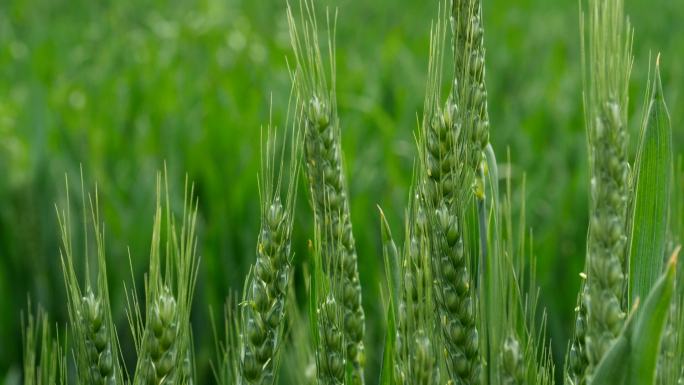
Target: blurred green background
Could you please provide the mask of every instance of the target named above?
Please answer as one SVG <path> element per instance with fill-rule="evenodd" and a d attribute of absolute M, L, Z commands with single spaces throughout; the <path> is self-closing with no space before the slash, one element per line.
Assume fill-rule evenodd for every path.
<path fill-rule="evenodd" d="M 59 251 L 60 241 L 54 205 L 66 206 L 64 175 L 68 175 L 77 246 L 81 241 L 79 167 L 82 163 L 86 190 L 93 193 L 97 182 L 101 215 L 105 223 L 111 301 L 128 368 L 133 368 L 134 352 L 124 310 L 126 305 L 123 281 L 131 282 L 127 248 L 130 252 L 139 289 L 147 267 L 155 196 L 155 172 L 167 161 L 174 205 L 180 211 L 185 172 L 194 183 L 199 196 L 198 251 L 202 258 L 192 317 L 200 383 L 213 383 L 209 362 L 215 358 L 208 308 L 219 314 L 230 289 L 240 290 L 253 257 L 259 224 L 257 173 L 259 169 L 259 127 L 268 123 L 271 97 L 274 123 L 283 126 L 290 88 L 286 57 L 292 62 L 284 0 L 183 0 L 170 2 L 153 0 L 11 0 L 0 2 L 0 383 L 17 384 L 21 370 L 20 310 L 27 308 L 27 293 L 44 306 L 63 330 L 68 318 Z M 576 0 L 484 0 L 485 40 L 491 140 L 502 164 L 510 147 L 512 182 L 519 201 L 523 174 L 526 178 L 527 221 L 534 233 L 541 307 L 546 307 L 557 375 L 562 369 L 584 258 L 587 217 L 588 168 L 581 97 L 579 10 Z M 384 208 L 399 244 L 414 156 L 413 132 L 423 104 L 431 23 L 437 16 L 439 1 L 381 1 L 317 0 L 320 21 L 326 6 L 338 7 L 337 43 L 338 99 L 348 171 L 352 212 L 367 321 L 367 376 L 372 385 L 377 377 L 384 329 L 381 288 L 384 282 L 377 203 Z M 651 53 L 661 52 L 662 81 L 675 135 L 675 155 L 684 151 L 683 119 L 684 61 L 684 4 L 681 0 L 625 1 L 634 29 L 634 64 L 630 86 L 630 130 L 634 155 Z M 299 301 L 305 303 L 301 268 L 313 225 L 305 189 L 300 187 L 293 244 Z"/>

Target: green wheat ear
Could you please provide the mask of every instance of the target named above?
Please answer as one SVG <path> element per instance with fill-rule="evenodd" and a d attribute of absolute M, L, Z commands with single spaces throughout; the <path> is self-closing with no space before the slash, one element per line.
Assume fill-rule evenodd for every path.
<path fill-rule="evenodd" d="M 509 173 L 507 177 L 507 190 L 500 209 L 500 222 L 502 227 L 495 233 L 500 234 L 497 247 L 490 248 L 494 257 L 500 262 L 495 265 L 498 269 L 493 278 L 503 283 L 500 287 L 501 291 L 497 297 L 501 301 L 493 306 L 502 308 L 505 321 L 496 323 L 494 319 L 488 323 L 488 327 L 499 329 L 493 334 L 501 337 L 496 342 L 499 346 L 492 346 L 492 363 L 498 364 L 498 374 L 496 368 L 489 368 L 489 383 L 518 384 L 553 384 L 555 370 L 549 346 L 546 341 L 546 311 L 542 313 L 540 328 L 536 326 L 539 288 L 536 283 L 536 258 L 532 248 L 533 242 L 531 229 L 526 238 L 525 209 L 525 177 L 522 182 L 521 214 L 515 230 L 512 212 L 512 201 L 511 178 Z"/>
<path fill-rule="evenodd" d="M 288 319 L 289 337 L 289 343 L 286 349 L 288 352 L 285 356 L 285 367 L 288 369 L 285 374 L 289 374 L 289 382 L 285 381 L 284 383 L 290 383 L 306 385 L 312 385 L 317 384 L 316 371 L 316 360 L 312 349 L 309 325 L 305 316 L 300 311 L 297 305 L 297 300 L 293 280 L 290 280 L 290 288 L 288 296 L 286 314 Z M 307 284 L 310 283 L 310 276 L 305 264 L 304 269 L 304 277 Z"/>
<path fill-rule="evenodd" d="M 302 111 L 296 100 L 291 131 L 291 159 L 289 163 L 287 195 L 281 200 L 282 175 L 285 168 L 285 152 L 287 140 L 287 127 L 284 136 L 284 143 L 278 165 L 276 161 L 276 142 L 278 138 L 277 129 L 272 127 L 270 123 L 267 129 L 265 147 L 262 152 L 260 183 L 261 215 L 261 225 L 256 252 L 256 262 L 253 268 L 253 274 L 248 275 L 246 283 L 247 289 L 242 307 L 241 322 L 242 344 L 239 383 L 256 384 L 271 384 L 276 382 L 284 338 L 284 319 L 289 286 L 291 261 L 290 244 L 295 211 L 295 200 L 298 184 L 298 173 L 302 142 L 299 137 Z"/>
<path fill-rule="evenodd" d="M 420 158 L 417 190 L 426 218 L 426 236 L 429 240 L 430 262 L 433 280 L 433 296 L 441 331 L 443 347 L 442 355 L 446 365 L 445 376 L 455 383 L 479 383 L 481 378 L 481 365 L 479 353 L 479 338 L 476 320 L 476 306 L 471 289 L 473 282 L 469 274 L 472 270 L 465 213 L 473 193 L 471 186 L 473 174 L 467 166 L 471 147 L 469 126 L 461 124 L 457 90 L 453 87 L 442 109 L 440 90 L 444 41 L 446 33 L 446 19 L 441 15 L 432 36 L 428 81 L 418 144 Z"/>
<path fill-rule="evenodd" d="M 384 215 L 381 210 L 383 241 L 387 250 L 386 267 L 391 284 L 398 285 L 398 293 L 392 296 L 395 328 L 392 357 L 394 357 L 393 370 L 394 384 L 421 384 L 428 385 L 440 383 L 440 348 L 437 325 L 439 321 L 435 316 L 432 288 L 431 261 L 429 252 L 430 242 L 428 235 L 427 218 L 418 193 L 412 188 L 410 194 L 407 212 L 406 229 L 406 242 L 402 253 L 398 253 Z M 392 259 L 398 259 L 399 266 L 396 273 L 392 273 L 390 265 Z M 399 275 L 393 278 L 392 274 Z M 392 283 L 394 279 L 399 282 Z"/>
<path fill-rule="evenodd" d="M 288 4 L 288 18 L 292 43 L 297 67 L 290 72 L 299 98 L 304 104 L 304 158 L 306 175 L 315 217 L 316 231 L 316 246 L 314 254 L 325 278 L 316 276 L 311 286 L 317 281 L 326 282 L 324 295 L 320 292 L 313 296 L 317 304 L 321 321 L 326 324 L 325 329 L 331 332 L 330 338 L 320 339 L 330 351 L 318 351 L 319 379 L 327 381 L 343 381 L 346 373 L 345 366 L 350 365 L 349 371 L 352 384 L 364 384 L 365 351 L 363 341 L 365 330 L 365 316 L 362 304 L 362 296 L 357 265 L 357 257 L 352 227 L 347 186 L 341 144 L 341 132 L 336 100 L 336 76 L 334 32 L 329 31 L 328 36 L 330 63 L 330 89 L 327 84 L 326 75 L 318 39 L 318 27 L 313 1 L 300 2 L 302 25 L 305 33 L 300 36 L 291 9 Z M 337 340 L 337 332 L 343 332 L 341 338 Z"/>
<path fill-rule="evenodd" d="M 194 197 L 194 185 L 188 198 L 187 177 L 186 180 L 181 229 L 178 234 L 170 209 L 168 186 L 165 175 L 166 205 L 166 250 L 162 274 L 161 245 L 162 209 L 161 201 L 161 173 L 157 172 L 157 201 L 155 214 L 148 280 L 146 280 L 145 317 L 144 322 L 135 287 L 129 301 L 128 316 L 138 356 L 133 384 L 194 384 L 193 372 L 192 338 L 189 319 L 199 263 L 196 258 L 196 245 L 195 228 L 197 216 L 197 202 Z"/>
<path fill-rule="evenodd" d="M 287 296 L 290 289 L 291 263 L 290 243 L 295 211 L 295 206 L 302 141 L 299 136 L 302 110 L 295 97 L 293 112 L 288 108 L 288 115 L 280 158 L 276 157 L 276 145 L 279 138 L 278 130 L 268 123 L 265 143 L 262 135 L 261 170 L 259 177 L 261 212 L 261 225 L 256 250 L 256 260 L 245 280 L 242 301 L 238 308 L 230 298 L 224 316 L 226 342 L 219 344 L 213 317 L 214 333 L 217 339 L 216 350 L 219 361 L 217 368 L 212 365 L 216 379 L 221 384 L 271 384 L 277 382 L 282 350 L 286 339 L 285 326 L 286 309 L 296 312 L 296 304 L 288 306 Z M 287 195 L 281 200 L 281 190 L 286 163 L 285 158 L 288 136 L 288 126 L 291 126 L 290 151 L 291 158 L 287 167 L 288 179 Z M 294 117 L 291 123 L 289 115 L 291 111 Z"/>
<path fill-rule="evenodd" d="M 64 354 L 64 350 L 58 344 L 58 336 L 53 340 L 48 318 L 48 314 L 39 305 L 35 317 L 32 311 L 31 300 L 29 296 L 28 303 L 28 316 L 26 320 L 22 311 L 21 315 L 23 354 L 23 361 L 24 385 L 52 385 L 58 383 L 58 377 L 60 384 L 66 384 L 66 360 Z"/>
<path fill-rule="evenodd" d="M 240 365 L 240 333 L 241 329 L 240 322 L 240 313 L 238 309 L 237 295 L 231 291 L 224 306 L 224 315 L 223 320 L 225 341 L 221 341 L 216 326 L 213 310 L 210 307 L 210 315 L 213 333 L 215 338 L 215 349 L 218 360 L 216 366 L 212 361 L 210 364 L 216 380 L 219 385 L 230 385 L 237 384 Z"/>
<path fill-rule="evenodd" d="M 574 341 L 570 350 L 568 379 L 577 384 L 583 384 L 610 347 L 622 328 L 627 310 L 626 279 L 629 261 L 627 235 L 631 170 L 627 158 L 628 131 L 627 126 L 628 85 L 632 65 L 631 46 L 632 33 L 629 24 L 625 19 L 622 0 L 599 1 L 591 0 L 589 4 L 588 48 L 585 49 L 584 15 L 581 19 L 585 97 L 584 104 L 591 175 L 591 197 L 586 266 L 586 277 L 576 322 Z M 584 60 L 587 52 L 590 60 Z"/>
<path fill-rule="evenodd" d="M 63 246 L 62 255 L 62 263 L 67 291 L 69 316 L 74 343 L 74 353 L 78 383 L 115 385 L 113 384 L 123 384 L 123 375 L 119 362 L 119 346 L 111 311 L 108 288 L 104 244 L 104 228 L 100 221 L 99 214 L 97 189 L 95 193 L 95 203 L 89 198 L 92 217 L 96 238 L 98 270 L 96 287 L 91 286 L 89 268 L 85 195 L 82 183 L 84 221 L 85 257 L 85 285 L 83 290 L 78 281 L 74 266 L 69 209 L 69 195 L 67 182 L 67 211 L 61 213 L 56 207 L 61 233 Z"/>

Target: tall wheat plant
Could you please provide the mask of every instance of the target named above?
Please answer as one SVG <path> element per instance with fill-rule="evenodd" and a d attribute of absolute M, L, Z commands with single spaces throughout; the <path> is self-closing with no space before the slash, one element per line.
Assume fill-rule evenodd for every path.
<path fill-rule="evenodd" d="M 318 333 L 317 359 L 319 380 L 328 383 L 343 383 L 347 374 L 351 384 L 364 384 L 365 350 L 363 340 L 365 332 L 365 317 L 362 305 L 362 296 L 357 265 L 357 256 L 350 214 L 349 202 L 341 142 L 341 131 L 336 99 L 336 76 L 334 31 L 330 32 L 331 24 L 328 16 L 328 42 L 330 69 L 330 89 L 318 39 L 318 28 L 313 1 L 306 0 L 300 3 L 303 34 L 299 32 L 291 9 L 288 5 L 288 17 L 292 44 L 295 55 L 296 68 L 292 70 L 292 77 L 298 97 L 304 104 L 304 166 L 314 212 L 316 240 L 314 254 L 323 275 L 317 274 L 311 286 L 316 287 L 317 279 L 327 293 L 313 290 L 318 309 L 315 315 L 324 325 Z"/>

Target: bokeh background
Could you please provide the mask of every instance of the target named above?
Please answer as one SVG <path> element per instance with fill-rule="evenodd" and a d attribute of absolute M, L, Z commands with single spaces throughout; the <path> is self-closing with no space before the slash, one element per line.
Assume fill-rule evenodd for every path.
<path fill-rule="evenodd" d="M 101 215 L 106 227 L 106 251 L 114 317 L 129 368 L 133 368 L 134 352 L 125 316 L 124 281 L 131 283 L 127 249 L 131 253 L 135 278 L 139 289 L 147 266 L 155 198 L 155 172 L 167 162 L 174 207 L 180 210 L 185 173 L 194 183 L 199 198 L 198 251 L 202 259 L 192 315 L 200 384 L 214 383 L 209 364 L 215 357 L 208 309 L 220 314 L 229 290 L 240 290 L 253 257 L 259 224 L 257 173 L 259 169 L 259 128 L 268 123 L 272 99 L 274 124 L 284 125 L 290 86 L 286 57 L 292 62 L 284 0 L 169 0 L 12 0 L 0 2 L 0 383 L 17 384 L 21 373 L 20 311 L 27 308 L 27 294 L 43 305 L 62 330 L 68 318 L 59 251 L 60 241 L 54 205 L 66 206 L 65 173 L 69 180 L 76 245 L 82 243 L 80 164 L 87 192 L 98 188 Z M 588 170 L 581 97 L 579 8 L 576 0 L 485 0 L 484 5 L 487 81 L 492 144 L 502 164 L 510 151 L 512 184 L 518 201 L 526 175 L 527 225 L 533 229 L 541 307 L 548 311 L 548 331 L 558 375 L 562 369 L 584 257 L 588 206 Z M 351 206 L 367 320 L 367 372 L 369 384 L 377 378 L 384 328 L 381 288 L 384 282 L 377 203 L 384 208 L 399 244 L 415 150 L 413 132 L 423 105 L 431 23 L 437 16 L 439 1 L 385 1 L 321 0 L 316 2 L 320 21 L 326 6 L 339 8 L 337 35 L 338 100 L 350 186 Z M 684 2 L 677 0 L 625 0 L 634 29 L 634 64 L 630 85 L 630 116 L 631 148 L 634 155 L 649 65 L 660 51 L 663 86 L 673 125 L 675 155 L 684 152 L 684 65 Z M 312 237 L 312 220 L 305 189 L 300 187 L 293 245 L 297 269 L 305 262 L 307 240 Z M 300 305 L 306 300 L 300 268 L 296 276 Z"/>

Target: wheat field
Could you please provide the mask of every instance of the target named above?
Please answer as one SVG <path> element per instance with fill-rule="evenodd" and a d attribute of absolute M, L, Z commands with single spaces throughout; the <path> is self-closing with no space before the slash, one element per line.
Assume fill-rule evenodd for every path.
<path fill-rule="evenodd" d="M 328 383 L 373 384 L 496 384 L 679 383 L 684 355 L 684 302 L 677 254 L 684 235 L 682 71 L 684 5 L 677 1 L 596 0 L 544 2 L 488 0 L 365 2 L 314 0 L 136 2 L 128 0 L 95 4 L 79 0 L 31 0 L 0 3 L 0 384 L 212 384 Z M 637 369 L 619 370 L 626 359 Z"/>

